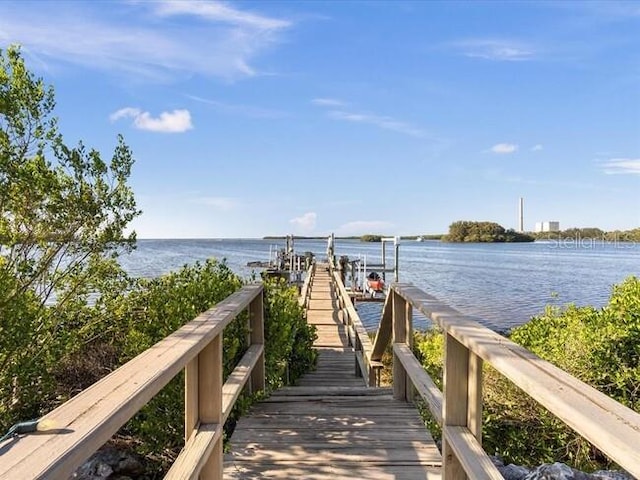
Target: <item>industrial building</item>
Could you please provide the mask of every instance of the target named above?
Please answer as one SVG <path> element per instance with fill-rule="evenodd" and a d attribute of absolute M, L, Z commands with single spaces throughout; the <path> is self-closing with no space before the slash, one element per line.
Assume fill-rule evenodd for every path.
<path fill-rule="evenodd" d="M 560 223 L 557 221 L 546 221 L 542 222 L 536 222 L 535 227 L 535 233 L 544 232 L 556 232 L 560 231 Z"/>

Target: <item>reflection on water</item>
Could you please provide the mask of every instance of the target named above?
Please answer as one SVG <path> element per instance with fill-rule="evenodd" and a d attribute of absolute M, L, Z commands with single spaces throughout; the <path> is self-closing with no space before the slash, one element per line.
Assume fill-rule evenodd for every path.
<path fill-rule="evenodd" d="M 631 275 L 640 275 L 640 244 L 610 244 L 599 242 L 539 242 L 523 244 L 449 244 L 432 241 L 418 242 L 407 242 L 400 244 L 400 281 L 412 283 L 493 329 L 504 330 L 522 324 L 532 316 L 541 313 L 547 304 L 568 304 L 603 306 L 607 301 L 612 285 Z M 188 264 L 212 257 L 225 260 L 235 272 L 246 278 L 252 274 L 252 269 L 246 266 L 247 261 L 268 259 L 271 248 L 284 247 L 284 241 L 253 239 L 216 239 L 212 240 L 139 240 L 137 250 L 121 260 L 124 267 L 132 276 L 153 277 Z M 379 262 L 381 254 L 380 244 L 343 240 L 336 240 L 336 253 L 354 258 L 366 255 L 369 262 Z M 379 319 L 380 304 L 360 304 L 358 308 L 368 328 L 374 328 Z M 298 252 L 311 251 L 324 258 L 327 243 L 322 240 L 297 240 L 295 247 Z M 425 320 L 416 317 L 416 327 L 423 329 Z M 391 253 L 387 251 L 389 263 L 393 261 Z"/>

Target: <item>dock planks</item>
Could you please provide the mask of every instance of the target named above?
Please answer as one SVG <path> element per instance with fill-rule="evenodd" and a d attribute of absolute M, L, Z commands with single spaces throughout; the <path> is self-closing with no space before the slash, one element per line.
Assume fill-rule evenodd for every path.
<path fill-rule="evenodd" d="M 319 264 L 310 287 L 311 292 L 307 315 L 307 321 L 317 327 L 318 337 L 314 345 L 319 354 L 317 369 L 300 378 L 298 385 L 282 388 L 252 408 L 250 413 L 239 421 L 231 440 L 231 448 L 225 459 L 224 479 L 288 479 L 333 480 L 363 478 L 380 480 L 403 479 L 440 479 L 441 456 L 413 405 L 393 399 L 392 390 L 388 388 L 367 388 L 362 378 L 355 377 L 355 356 L 348 344 L 346 331 L 339 318 L 337 304 L 326 265 Z"/>

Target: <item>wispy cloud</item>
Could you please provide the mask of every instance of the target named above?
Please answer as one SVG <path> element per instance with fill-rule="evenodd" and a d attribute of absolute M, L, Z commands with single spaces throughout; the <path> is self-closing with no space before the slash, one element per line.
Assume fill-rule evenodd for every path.
<path fill-rule="evenodd" d="M 535 152 L 538 151 L 542 151 L 543 149 L 543 145 L 541 144 L 535 144 L 531 149 L 531 151 Z"/>
<path fill-rule="evenodd" d="M 209 1 L 112 2 L 108 11 L 92 7 L 92 3 L 67 3 L 65 9 L 52 2 L 41 2 L 36 10 L 27 3 L 9 8 L 0 8 L 0 44 L 11 42 L 21 43 L 27 51 L 44 62 L 52 62 L 58 65 L 73 64 L 148 80 L 167 81 L 175 78 L 198 74 L 231 80 L 258 74 L 257 69 L 252 64 L 259 54 L 277 44 L 282 31 L 291 26 L 291 22 L 254 13 L 221 2 Z M 179 16 L 196 16 L 201 20 L 186 28 L 180 22 Z M 120 21 L 123 14 L 128 16 L 127 24 Z"/>
<path fill-rule="evenodd" d="M 410 124 L 397 120 L 391 117 L 365 113 L 360 113 L 348 112 L 341 110 L 332 110 L 327 114 L 332 118 L 349 122 L 373 125 L 379 128 L 389 130 L 416 137 L 427 137 L 427 132 Z"/>
<path fill-rule="evenodd" d="M 407 123 L 388 116 L 384 116 L 371 113 L 365 113 L 344 110 L 349 104 L 342 100 L 331 98 L 316 98 L 311 100 L 311 103 L 320 107 L 327 107 L 327 115 L 331 118 L 338 120 L 356 123 L 360 123 L 372 125 L 382 129 L 389 130 L 416 137 L 425 137 L 429 134 L 422 129 Z"/>
<path fill-rule="evenodd" d="M 509 154 L 513 153 L 518 150 L 518 145 L 514 144 L 506 143 L 500 143 L 491 147 L 489 150 L 490 151 L 497 154 Z"/>
<path fill-rule="evenodd" d="M 602 162 L 602 166 L 604 173 L 609 174 L 631 174 L 640 175 L 640 158 L 613 158 Z"/>
<path fill-rule="evenodd" d="M 268 30 L 285 28 L 290 26 L 292 22 L 267 17 L 246 11 L 242 11 L 232 7 L 225 3 L 217 1 L 197 0 L 166 0 L 155 2 L 152 6 L 160 16 L 188 15 L 195 16 L 216 22 L 222 22 L 237 25 L 243 25 L 263 30 Z"/>
<path fill-rule="evenodd" d="M 346 102 L 341 101 L 341 100 L 330 98 L 316 98 L 311 100 L 311 103 L 318 106 L 331 107 L 343 107 L 347 105 Z"/>
<path fill-rule="evenodd" d="M 110 120 L 113 122 L 123 118 L 129 118 L 133 119 L 133 124 L 135 128 L 148 131 L 164 133 L 183 133 L 193 128 L 190 112 L 188 110 L 180 109 L 169 112 L 163 112 L 157 117 L 152 117 L 150 113 L 133 107 L 126 107 L 117 111 L 110 115 Z"/>
<path fill-rule="evenodd" d="M 373 220 L 375 221 L 357 220 L 342 225 L 336 229 L 336 234 L 345 236 L 369 234 L 389 234 L 394 227 L 393 223 L 387 221 Z"/>
<path fill-rule="evenodd" d="M 537 52 L 533 47 L 522 42 L 508 40 L 486 39 L 473 39 L 471 40 L 465 40 L 453 43 L 452 46 L 463 54 L 468 57 L 496 61 L 522 61 L 531 60 L 535 58 Z"/>
<path fill-rule="evenodd" d="M 289 117 L 288 113 L 282 111 L 271 109 L 247 105 L 241 105 L 231 104 L 212 99 L 187 94 L 186 97 L 197 102 L 209 105 L 213 107 L 217 110 L 226 113 L 254 118 L 268 118 L 272 119 Z"/>
<path fill-rule="evenodd" d="M 317 214 L 314 212 L 307 212 L 301 216 L 294 218 L 289 221 L 299 232 L 308 233 L 312 232 L 315 229 L 317 221 Z"/>

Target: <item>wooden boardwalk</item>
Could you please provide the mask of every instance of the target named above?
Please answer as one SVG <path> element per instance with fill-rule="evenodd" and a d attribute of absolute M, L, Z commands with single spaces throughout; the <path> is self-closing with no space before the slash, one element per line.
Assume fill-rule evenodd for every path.
<path fill-rule="evenodd" d="M 231 449 L 225 458 L 224 478 L 237 479 L 343 479 L 440 479 L 441 456 L 413 405 L 393 399 L 392 392 L 389 388 L 367 388 L 362 378 L 355 377 L 355 356 L 348 344 L 346 330 L 340 321 L 335 297 L 326 265 L 319 264 L 312 285 L 308 313 L 308 322 L 317 326 L 318 337 L 314 345 L 319 354 L 317 369 L 301 378 L 297 386 L 282 388 L 254 407 L 248 415 L 240 420 L 231 439 Z"/>

